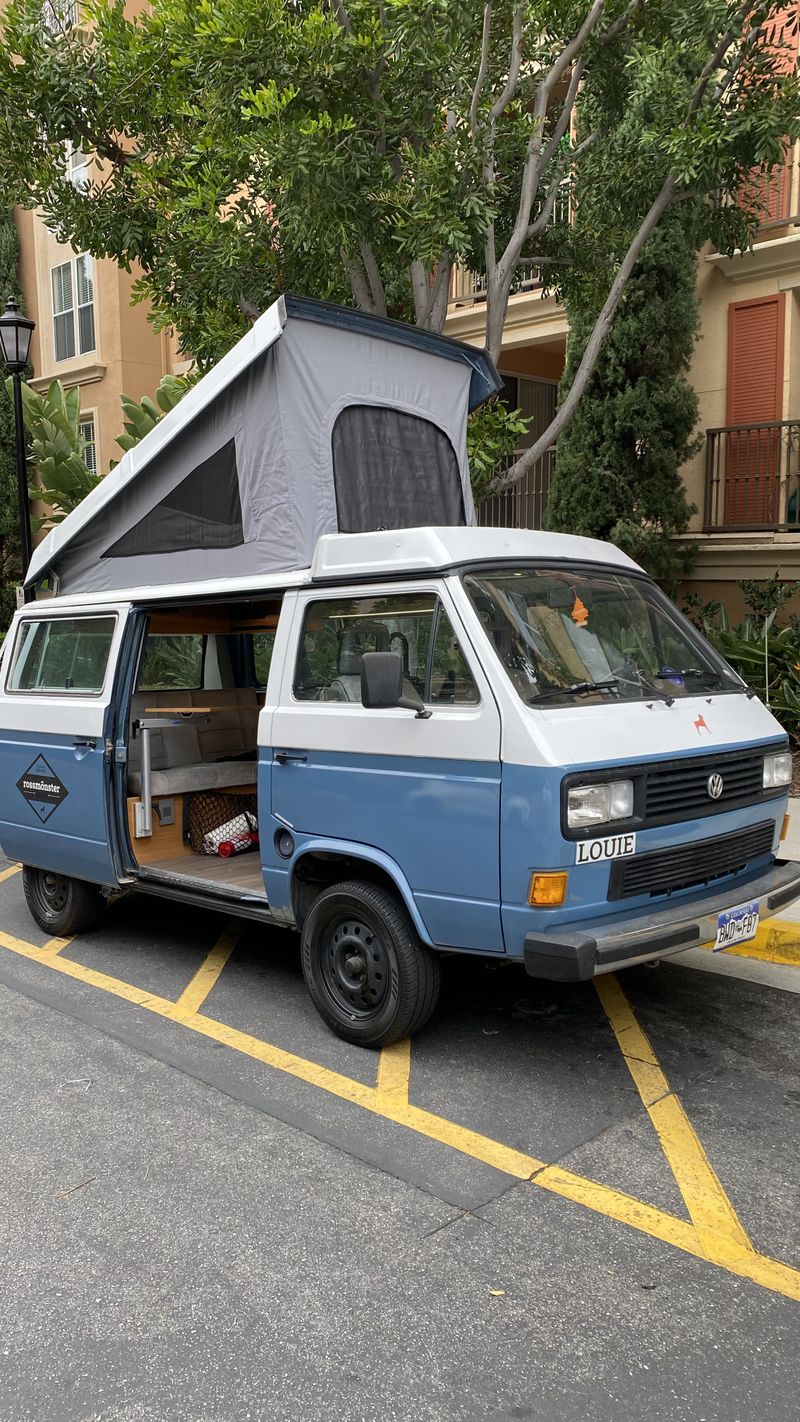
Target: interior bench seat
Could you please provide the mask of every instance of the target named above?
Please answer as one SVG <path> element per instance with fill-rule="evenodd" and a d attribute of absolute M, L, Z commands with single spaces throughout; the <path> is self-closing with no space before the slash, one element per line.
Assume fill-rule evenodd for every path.
<path fill-rule="evenodd" d="M 212 707 L 208 717 L 196 716 L 179 724 L 151 730 L 151 794 L 165 796 L 254 784 L 256 780 L 258 703 L 255 689 L 239 688 L 218 690 L 139 692 L 132 698 L 131 721 L 152 717 L 153 709 L 161 707 L 177 708 Z M 128 793 L 137 796 L 141 794 L 141 737 L 140 733 L 131 737 L 129 749 Z"/>

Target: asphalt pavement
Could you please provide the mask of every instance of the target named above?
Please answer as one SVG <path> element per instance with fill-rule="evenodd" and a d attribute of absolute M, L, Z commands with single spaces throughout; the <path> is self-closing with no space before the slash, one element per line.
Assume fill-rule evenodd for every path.
<path fill-rule="evenodd" d="M 447 961 L 442 1005 L 414 1045 L 380 1054 L 347 1047 L 328 1034 L 305 996 L 293 936 L 142 898 L 119 902 L 98 930 L 70 943 L 48 942 L 27 916 L 18 873 L 0 881 L 0 1083 L 4 1125 L 0 1201 L 4 1286 L 0 1294 L 1 1422 L 322 1422 L 440 1422 L 531 1418 L 541 1422 L 790 1422 L 797 1418 L 800 1278 L 798 992 L 747 977 L 697 971 L 678 960 L 579 988 L 531 982 L 519 969 L 460 958 Z"/>

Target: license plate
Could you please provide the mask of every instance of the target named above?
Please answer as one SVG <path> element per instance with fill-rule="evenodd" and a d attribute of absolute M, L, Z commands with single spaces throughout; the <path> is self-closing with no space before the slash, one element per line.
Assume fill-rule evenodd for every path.
<path fill-rule="evenodd" d="M 755 937 L 759 923 L 759 901 L 753 901 L 722 912 L 718 915 L 717 931 L 713 951 L 718 952 L 737 944 L 751 940 Z"/>

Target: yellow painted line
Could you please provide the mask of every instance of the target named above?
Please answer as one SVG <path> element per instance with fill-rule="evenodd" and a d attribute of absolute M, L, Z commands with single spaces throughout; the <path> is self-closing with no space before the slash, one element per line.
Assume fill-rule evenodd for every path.
<path fill-rule="evenodd" d="M 49 940 L 39 951 L 40 958 L 50 959 L 61 953 L 64 949 L 68 947 L 73 940 L 72 938 L 60 938 L 56 937 Z"/>
<path fill-rule="evenodd" d="M 222 935 L 175 1004 L 177 1008 L 188 1014 L 197 1012 L 203 1004 L 217 982 L 241 936 L 242 929 L 227 929 Z"/>
<path fill-rule="evenodd" d="M 539 1160 L 403 1100 L 403 1086 L 410 1060 L 402 1043 L 379 1065 L 378 1086 L 370 1087 L 218 1021 L 57 954 L 47 954 L 24 941 L 0 932 L 0 945 L 15 954 L 107 992 L 280 1071 L 447 1146 L 521 1180 L 669 1244 L 696 1258 L 706 1260 L 772 1291 L 800 1301 L 800 1270 L 755 1252 L 749 1242 L 739 1250 L 727 1246 L 709 1251 L 710 1240 L 694 1225 L 604 1185 Z M 633 1027 L 638 1027 L 629 1008 L 630 1018 L 624 1025 L 629 1048 L 634 1042 Z"/>
<path fill-rule="evenodd" d="M 21 872 L 22 865 L 14 865 L 0 872 L 0 883 L 1 883 L 15 876 Z"/>
<path fill-rule="evenodd" d="M 703 1242 L 707 1257 L 721 1263 L 743 1252 L 755 1252 L 679 1100 L 673 1093 L 645 1033 L 639 1024 L 617 979 L 601 976 L 595 980 L 595 987 L 644 1106 L 654 1126 L 691 1218 Z"/>
<path fill-rule="evenodd" d="M 771 919 L 760 925 L 755 937 L 748 942 L 733 946 L 724 950 L 717 956 L 750 958 L 783 965 L 800 967 L 800 923 L 787 920 Z M 711 952 L 713 948 L 713 943 L 702 944 L 703 948 Z"/>
<path fill-rule="evenodd" d="M 400 1106 L 408 1104 L 411 1063 L 411 1040 L 407 1038 L 382 1050 L 379 1058 L 376 1091 L 378 1100 L 381 1106 Z"/>

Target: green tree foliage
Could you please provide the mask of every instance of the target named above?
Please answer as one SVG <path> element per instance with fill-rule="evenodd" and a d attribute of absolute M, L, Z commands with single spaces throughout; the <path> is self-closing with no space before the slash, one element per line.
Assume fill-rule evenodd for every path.
<path fill-rule="evenodd" d="M 688 204 L 669 213 L 647 243 L 621 303 L 616 320 L 576 413 L 559 440 L 547 514 L 548 527 L 611 540 L 667 583 L 686 569 L 686 553 L 672 542 L 673 535 L 685 532 L 692 512 L 679 470 L 697 449 L 698 397 L 686 378 L 695 341 L 698 316 L 696 289 L 696 255 L 700 222 Z M 598 310 L 595 279 L 574 280 L 567 303 L 570 326 L 567 363 L 561 391 L 569 389 Z"/>
<path fill-rule="evenodd" d="M 59 380 L 54 380 L 43 395 L 23 383 L 23 409 L 30 450 L 29 459 L 39 481 L 29 483 L 30 499 L 46 504 L 48 513 L 32 520 L 39 529 L 46 528 L 61 521 L 100 481 L 100 476 L 90 472 L 86 464 L 84 442 L 80 432 L 80 388 L 76 386 L 66 391 Z"/>
<path fill-rule="evenodd" d="M 246 328 L 248 317 L 286 289 L 340 299 L 441 330 L 452 264 L 463 261 L 486 276 L 488 346 L 497 355 L 510 291 L 520 275 L 540 265 L 550 288 L 559 292 L 565 263 L 575 259 L 571 231 L 557 203 L 563 179 L 590 158 L 624 156 L 628 189 L 624 223 L 608 228 L 599 202 L 591 239 L 619 279 L 596 331 L 601 341 L 641 246 L 662 216 L 688 190 L 706 196 L 726 249 L 747 240 L 753 222 L 730 200 L 753 164 L 778 162 L 782 137 L 800 128 L 797 79 L 780 73 L 775 49 L 764 42 L 782 0 L 671 0 L 669 5 L 619 0 L 330 0 L 156 0 L 132 17 L 118 0 L 87 0 L 85 28 L 43 26 L 40 0 L 12 0 L 3 13 L 4 46 L 0 54 L 0 189 L 16 201 L 41 207 L 53 229 L 83 250 L 142 268 L 137 292 L 153 301 L 157 321 L 175 325 L 201 364 L 218 359 Z M 97 156 L 87 190 L 72 185 L 65 172 L 65 143 Z M 582 124 L 579 144 L 564 148 L 576 115 L 600 114 L 600 125 Z M 576 397 L 587 373 L 579 366 Z"/>
<path fill-rule="evenodd" d="M 23 383 L 23 408 L 30 449 L 29 460 L 38 481 L 29 484 L 30 499 L 44 504 L 49 512 L 34 519 L 35 526 L 46 528 L 62 521 L 101 481 L 102 476 L 91 472 L 85 461 L 85 444 L 80 432 L 80 391 L 77 386 L 65 392 L 60 381 L 55 380 L 44 396 Z M 155 392 L 155 401 L 146 396 L 139 402 L 126 395 L 121 396 L 124 429 L 116 441 L 126 453 L 137 444 L 179 401 L 194 382 L 194 378 L 165 375 Z"/>
<path fill-rule="evenodd" d="M 5 383 L 0 380 L 0 637 L 6 631 L 16 606 L 16 588 L 21 578 L 14 414 L 11 394 Z M 13 295 L 21 305 L 21 295 L 18 279 L 19 246 L 17 233 L 11 212 L 5 209 L 0 211 L 0 306 L 4 306 L 8 296 Z"/>
<path fill-rule="evenodd" d="M 126 452 L 140 442 L 155 426 L 158 422 L 176 406 L 195 381 L 195 376 L 176 376 L 169 374 L 162 377 L 155 393 L 155 401 L 145 395 L 139 402 L 122 393 L 121 402 L 124 419 L 123 433 L 117 437 L 116 443 Z"/>

